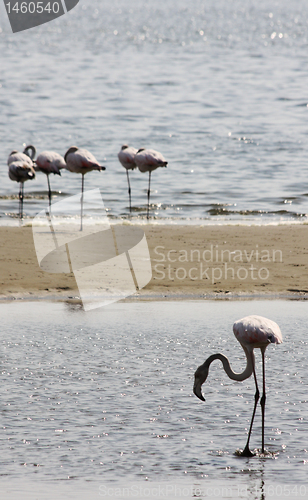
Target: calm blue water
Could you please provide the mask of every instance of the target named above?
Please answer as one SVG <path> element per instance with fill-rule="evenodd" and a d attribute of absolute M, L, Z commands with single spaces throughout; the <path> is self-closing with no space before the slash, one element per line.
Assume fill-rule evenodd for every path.
<path fill-rule="evenodd" d="M 307 320 L 307 303 L 294 301 L 218 301 L 119 303 L 86 313 L 78 305 L 69 303 L 17 302 L 0 304 L 1 334 L 0 372 L 1 376 L 0 417 L 0 487 L 3 499 L 106 498 L 242 498 L 236 491 L 244 491 L 243 499 L 290 498 L 282 488 L 293 488 L 294 498 L 307 498 Z M 245 444 L 255 393 L 253 377 L 241 383 L 229 380 L 218 361 L 211 366 L 209 377 L 204 386 L 205 404 L 192 395 L 193 374 L 196 368 L 212 353 L 223 352 L 228 356 L 235 371 L 241 371 L 245 365 L 245 357 L 232 332 L 233 321 L 251 313 L 264 315 L 278 322 L 282 331 L 284 343 L 276 347 L 269 345 L 266 356 L 267 390 L 265 443 L 271 454 L 268 458 L 239 459 L 234 453 Z M 159 485 L 182 488 L 182 494 L 159 496 L 144 492 L 145 488 L 155 488 Z M 259 448 L 261 443 L 260 427 L 261 415 L 258 407 L 251 443 L 252 448 Z M 220 494 L 205 496 L 206 488 L 232 487 L 233 496 Z M 261 381 L 261 355 L 256 353 L 257 373 Z M 117 495 L 116 487 L 132 489 Z M 41 491 L 40 495 L 34 496 L 33 491 Z M 111 488 L 109 496 L 105 488 Z"/>
<path fill-rule="evenodd" d="M 102 173 L 93 172 L 86 176 L 86 188 L 100 187 L 110 218 L 129 217 L 126 175 L 116 156 L 123 143 L 160 150 L 169 162 L 168 168 L 154 171 L 152 183 L 152 215 L 157 221 L 190 222 L 228 221 L 247 222 L 307 221 L 308 205 L 307 126 L 308 98 L 307 87 L 308 5 L 305 0 L 271 2 L 265 1 L 183 0 L 131 1 L 84 0 L 66 16 L 43 26 L 16 35 L 11 32 L 3 5 L 0 6 L 1 23 L 0 38 L 0 162 L 0 222 L 6 224 L 15 217 L 18 210 L 17 185 L 8 179 L 6 161 L 11 149 L 23 150 L 23 143 L 33 143 L 39 151 L 53 149 L 63 154 L 72 144 L 89 149 L 108 169 Z M 29 218 L 47 205 L 46 177 L 39 173 L 36 180 L 25 184 L 26 197 L 25 210 Z M 133 202 L 133 221 L 145 218 L 147 175 L 135 172 L 131 174 Z M 51 178 L 54 197 L 76 194 L 80 190 L 81 177 L 65 171 L 61 177 Z"/>

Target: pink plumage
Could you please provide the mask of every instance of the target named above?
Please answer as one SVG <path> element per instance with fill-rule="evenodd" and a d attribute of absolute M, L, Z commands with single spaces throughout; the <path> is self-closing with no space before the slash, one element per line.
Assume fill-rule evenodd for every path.
<path fill-rule="evenodd" d="M 151 149 L 146 149 L 142 148 L 137 151 L 135 158 L 135 162 L 142 173 L 149 172 L 149 178 L 147 194 L 147 219 L 149 218 L 150 198 L 150 193 L 151 175 L 152 171 L 160 167 L 166 167 L 168 163 L 164 158 L 161 153 Z"/>
<path fill-rule="evenodd" d="M 100 165 L 92 153 L 85 149 L 78 148 L 74 146 L 69 148 L 64 157 L 65 162 L 66 160 L 67 169 L 72 172 L 84 174 L 90 171 L 95 170 L 102 171 L 100 170 L 105 170 L 105 167 Z"/>
<path fill-rule="evenodd" d="M 10 154 L 7 161 L 8 166 L 13 163 L 17 162 L 21 162 L 25 165 L 27 165 L 31 167 L 33 167 L 33 163 L 32 160 L 27 154 L 19 152 L 15 150 L 10 153 Z"/>
<path fill-rule="evenodd" d="M 129 203 L 129 207 L 131 213 L 131 190 L 129 176 L 129 170 L 134 170 L 136 167 L 135 156 L 138 150 L 126 144 L 121 147 L 121 149 L 118 154 L 118 158 L 123 167 L 126 169 L 127 179 L 128 185 Z"/>
<path fill-rule="evenodd" d="M 22 153 L 15 150 L 12 151 L 9 156 L 7 162 L 9 168 L 8 171 L 9 178 L 14 181 L 23 183 L 27 180 L 33 180 L 35 177 L 35 171 L 33 167 L 33 159 L 35 155 L 35 150 L 34 146 L 27 146 Z M 26 153 L 30 148 L 32 157 Z"/>
<path fill-rule="evenodd" d="M 37 168 L 41 171 L 46 174 L 47 178 L 48 191 L 49 205 L 49 209 L 51 212 L 51 201 L 52 195 L 50 183 L 49 178 L 50 173 L 61 175 L 60 169 L 66 168 L 66 163 L 64 159 L 61 155 L 56 152 L 52 151 L 44 151 L 37 157 L 36 162 Z"/>
<path fill-rule="evenodd" d="M 18 161 L 15 160 L 9 164 L 8 174 L 10 179 L 17 182 L 23 183 L 28 180 L 32 180 L 35 179 L 35 172 L 33 166 L 32 166 L 25 162 L 20 160 Z"/>
<path fill-rule="evenodd" d="M 50 151 L 44 151 L 37 157 L 36 162 L 37 166 L 41 171 L 47 175 L 51 173 L 61 175 L 60 172 L 61 169 L 66 168 L 66 163 L 64 159 L 61 155 L 56 152 Z"/>
<path fill-rule="evenodd" d="M 83 228 L 83 204 L 84 182 L 84 175 L 88 172 L 95 170 L 101 171 L 106 169 L 105 167 L 100 165 L 92 153 L 85 149 L 81 149 L 75 146 L 69 148 L 64 157 L 66 163 L 66 167 L 69 171 L 82 174 L 81 199 L 81 223 L 80 230 L 84 229 Z"/>
<path fill-rule="evenodd" d="M 121 149 L 118 154 L 118 158 L 123 167 L 127 170 L 132 170 L 136 168 L 135 156 L 138 150 L 134 148 L 125 144 L 121 148 Z"/>
<path fill-rule="evenodd" d="M 13 150 L 10 154 L 7 161 L 8 167 L 8 174 L 10 179 L 20 183 L 19 198 L 19 214 L 21 220 L 23 217 L 23 210 L 24 188 L 24 181 L 31 180 L 35 179 L 35 171 L 33 165 L 33 160 L 36 152 L 34 146 L 30 145 L 25 147 L 23 153 L 18 152 L 17 150 Z"/>
<path fill-rule="evenodd" d="M 166 167 L 168 163 L 165 159 L 161 153 L 151 149 L 139 149 L 135 157 L 135 161 L 138 167 L 141 172 L 151 172 L 159 167 Z"/>
<path fill-rule="evenodd" d="M 279 326 L 274 321 L 260 316 L 252 315 L 243 318 L 235 322 L 233 326 L 234 335 L 240 343 L 247 346 L 248 345 L 254 344 L 254 347 L 260 347 L 263 345 L 267 345 L 270 343 L 275 343 L 279 344 L 282 343 L 282 335 Z"/>

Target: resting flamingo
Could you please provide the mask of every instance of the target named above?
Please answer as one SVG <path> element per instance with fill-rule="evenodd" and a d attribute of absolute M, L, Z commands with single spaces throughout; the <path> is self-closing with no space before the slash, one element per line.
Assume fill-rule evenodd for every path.
<path fill-rule="evenodd" d="M 254 455 L 249 448 L 249 442 L 257 405 L 259 398 L 259 392 L 255 369 L 255 365 L 254 348 L 260 348 L 262 356 L 263 386 L 263 393 L 260 401 L 262 414 L 262 448 L 261 452 L 264 453 L 264 437 L 265 405 L 266 398 L 265 389 L 265 349 L 270 343 L 274 343 L 278 344 L 282 343 L 282 336 L 279 326 L 273 321 L 260 316 L 248 316 L 235 322 L 233 326 L 233 330 L 245 353 L 247 360 L 247 364 L 245 370 L 241 373 L 235 373 L 231 368 L 228 358 L 224 355 L 220 353 L 212 355 L 196 370 L 193 391 L 196 396 L 203 401 L 205 401 L 200 388 L 207 378 L 210 364 L 217 359 L 221 360 L 223 367 L 229 378 L 233 380 L 242 381 L 250 377 L 253 372 L 256 387 L 255 400 L 253 412 L 246 445 L 241 455 L 245 457 L 250 457 Z"/>
<path fill-rule="evenodd" d="M 66 168 L 70 171 L 76 173 L 81 173 L 82 175 L 81 205 L 81 224 L 80 229 L 82 232 L 83 226 L 82 227 L 83 210 L 83 204 L 84 182 L 84 175 L 88 172 L 95 170 L 101 171 L 106 169 L 106 167 L 99 165 L 95 157 L 90 152 L 85 149 L 83 149 L 73 146 L 69 148 L 64 157 L 66 164 Z"/>
<path fill-rule="evenodd" d="M 31 180 L 35 179 L 35 171 L 33 167 L 33 160 L 36 152 L 34 146 L 30 145 L 25 147 L 23 154 L 17 151 L 18 150 L 13 150 L 10 154 L 7 161 L 8 167 L 8 174 L 10 179 L 20 183 L 19 198 L 19 214 L 21 220 L 23 217 L 23 210 L 24 188 L 24 182 L 30 179 Z"/>
<path fill-rule="evenodd" d="M 142 173 L 149 172 L 149 179 L 147 195 L 147 199 L 148 203 L 147 208 L 147 219 L 149 219 L 150 190 L 151 172 L 159 167 L 166 167 L 168 163 L 164 158 L 161 153 L 154 150 L 141 148 L 137 152 L 135 156 L 135 162 Z"/>
<path fill-rule="evenodd" d="M 36 160 L 36 164 L 39 170 L 46 174 L 48 187 L 49 209 L 51 211 L 51 190 L 49 178 L 49 174 L 52 173 L 55 175 L 61 175 L 60 169 L 66 168 L 66 163 L 63 157 L 59 154 L 55 152 L 51 151 L 44 151 L 38 156 Z"/>
<path fill-rule="evenodd" d="M 120 152 L 118 154 L 118 158 L 123 167 L 126 169 L 127 179 L 128 185 L 129 203 L 129 207 L 131 213 L 131 190 L 129 176 L 129 170 L 133 170 L 136 168 L 135 157 L 137 151 L 138 150 L 125 144 L 121 148 Z"/>

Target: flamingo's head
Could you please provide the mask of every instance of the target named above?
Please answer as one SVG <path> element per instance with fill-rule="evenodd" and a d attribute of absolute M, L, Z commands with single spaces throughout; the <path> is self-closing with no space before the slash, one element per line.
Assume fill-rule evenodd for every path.
<path fill-rule="evenodd" d="M 203 383 L 206 381 L 208 374 L 208 367 L 203 365 L 199 366 L 195 373 L 195 377 L 193 389 L 194 394 L 202 401 L 206 401 L 202 394 L 201 388 Z"/>
<path fill-rule="evenodd" d="M 78 147 L 75 146 L 71 146 L 67 151 L 64 156 L 65 163 L 67 161 L 67 157 L 70 153 L 74 153 L 74 152 L 78 151 Z"/>

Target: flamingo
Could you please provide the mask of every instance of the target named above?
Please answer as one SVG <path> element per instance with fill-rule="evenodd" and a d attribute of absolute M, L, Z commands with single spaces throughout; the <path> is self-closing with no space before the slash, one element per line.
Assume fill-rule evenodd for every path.
<path fill-rule="evenodd" d="M 85 149 L 82 149 L 75 146 L 71 146 L 65 154 L 64 159 L 66 163 L 66 167 L 69 171 L 82 174 L 82 181 L 81 204 L 81 222 L 80 231 L 82 231 L 83 204 L 84 182 L 84 175 L 88 172 L 95 170 L 101 171 L 106 169 L 106 167 L 99 165 L 96 159 L 90 152 Z"/>
<path fill-rule="evenodd" d="M 38 156 L 36 160 L 36 164 L 39 170 L 46 174 L 48 187 L 49 206 L 49 210 L 51 210 L 51 190 L 49 178 L 49 174 L 52 173 L 55 175 L 61 175 L 60 169 L 66 168 L 66 163 L 63 157 L 59 154 L 55 152 L 51 151 L 44 151 Z"/>
<path fill-rule="evenodd" d="M 149 179 L 147 195 L 148 204 L 147 207 L 147 219 L 149 219 L 150 190 L 151 172 L 159 167 L 166 167 L 168 163 L 164 158 L 161 153 L 154 150 L 141 148 L 137 152 L 135 156 L 135 162 L 142 173 L 149 172 Z"/>
<path fill-rule="evenodd" d="M 135 157 L 137 151 L 138 150 L 125 144 L 121 148 L 120 152 L 118 154 L 118 158 L 123 167 L 126 169 L 127 179 L 128 185 L 129 203 L 129 207 L 131 213 L 131 190 L 128 171 L 130 170 L 134 170 L 136 168 Z"/>
<path fill-rule="evenodd" d="M 30 145 L 25 147 L 23 154 L 17 151 L 18 150 L 13 150 L 10 154 L 7 161 L 8 167 L 8 174 L 10 179 L 20 183 L 19 198 L 19 214 L 21 220 L 23 217 L 23 209 L 24 187 L 24 182 L 28 180 L 33 180 L 35 177 L 35 171 L 33 167 L 33 160 L 36 152 L 34 146 Z"/>
<path fill-rule="evenodd" d="M 228 358 L 224 355 L 220 353 L 212 355 L 196 370 L 193 391 L 200 400 L 205 401 L 200 388 L 207 378 L 210 364 L 217 359 L 221 360 L 223 367 L 229 378 L 233 380 L 242 381 L 250 377 L 253 372 L 256 389 L 254 407 L 246 445 L 241 455 L 245 457 L 250 457 L 255 455 L 249 450 L 249 444 L 256 408 L 259 398 L 259 392 L 255 369 L 255 365 L 254 348 L 260 348 L 262 356 L 263 386 L 263 393 L 260 401 L 262 414 L 262 453 L 264 453 L 264 436 L 265 404 L 266 399 L 265 388 L 265 349 L 271 343 L 282 344 L 282 335 L 279 326 L 272 320 L 259 316 L 247 316 L 235 322 L 233 326 L 233 331 L 237 339 L 240 343 L 245 353 L 247 360 L 247 364 L 245 370 L 241 373 L 235 373 L 231 368 Z"/>
<path fill-rule="evenodd" d="M 30 145 L 26 146 L 23 152 L 23 153 L 16 151 L 18 150 L 13 150 L 10 154 L 8 158 L 7 163 L 9 165 L 14 162 L 17 161 L 21 161 L 30 166 L 33 166 L 33 161 L 36 153 L 36 149 L 33 145 Z"/>

